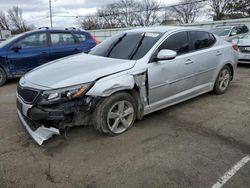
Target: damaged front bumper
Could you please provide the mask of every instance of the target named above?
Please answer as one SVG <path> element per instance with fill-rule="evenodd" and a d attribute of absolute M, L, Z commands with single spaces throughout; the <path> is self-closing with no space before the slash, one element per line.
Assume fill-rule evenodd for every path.
<path fill-rule="evenodd" d="M 42 145 L 45 140 L 47 140 L 54 135 L 60 135 L 59 129 L 57 129 L 53 127 L 47 128 L 42 125 L 39 127 L 34 131 L 29 127 L 33 126 L 31 125 L 26 121 L 25 122 L 25 118 L 19 110 L 17 110 L 18 114 L 18 116 L 22 124 L 25 128 L 31 137 L 40 145 Z"/>
<path fill-rule="evenodd" d="M 29 105 L 25 103 L 18 97 L 17 98 L 17 111 L 20 121 L 31 137 L 40 145 L 42 145 L 45 140 L 47 140 L 54 135 L 60 135 L 60 130 L 53 127 L 50 127 L 48 128 L 35 122 L 32 120 L 27 116 L 28 112 L 32 107 L 32 105 Z"/>
<path fill-rule="evenodd" d="M 17 110 L 18 116 L 22 124 L 25 128 L 31 137 L 40 145 L 42 145 L 44 141 L 48 140 L 50 138 L 54 135 L 60 135 L 60 131 L 67 127 L 85 125 L 91 122 L 91 111 L 92 107 L 96 104 L 97 100 L 96 98 L 92 101 L 90 97 L 81 98 L 83 99 L 76 101 L 71 101 L 61 104 L 56 104 L 49 107 L 47 106 L 38 106 L 25 103 L 17 94 L 17 101 L 16 99 L 17 106 Z"/>

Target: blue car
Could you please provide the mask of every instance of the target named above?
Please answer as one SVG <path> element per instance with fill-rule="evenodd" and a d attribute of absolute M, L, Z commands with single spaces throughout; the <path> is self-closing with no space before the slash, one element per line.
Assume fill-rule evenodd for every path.
<path fill-rule="evenodd" d="M 21 76 L 27 72 L 43 64 L 66 56 L 88 51 L 99 43 L 91 34 L 85 31 L 75 29 L 75 28 L 58 29 L 40 28 L 36 30 L 20 34 L 6 41 L 0 43 L 0 86 L 4 85 L 7 79 Z"/>

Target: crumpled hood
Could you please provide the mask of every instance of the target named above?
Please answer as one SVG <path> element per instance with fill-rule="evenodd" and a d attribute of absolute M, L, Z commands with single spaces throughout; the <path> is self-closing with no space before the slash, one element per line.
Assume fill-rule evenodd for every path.
<path fill-rule="evenodd" d="M 82 53 L 77 55 L 71 56 L 48 63 L 37 68 L 26 74 L 24 77 L 27 81 L 33 84 L 41 86 L 48 88 L 52 88 L 52 89 L 65 87 L 94 81 L 99 78 L 104 76 L 125 70 L 129 69 L 133 67 L 136 61 L 134 60 L 127 60 L 115 59 L 97 56 L 90 55 Z"/>

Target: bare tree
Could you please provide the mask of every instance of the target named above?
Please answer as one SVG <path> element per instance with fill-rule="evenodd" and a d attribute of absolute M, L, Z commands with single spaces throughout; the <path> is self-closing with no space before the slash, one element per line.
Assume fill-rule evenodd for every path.
<path fill-rule="evenodd" d="M 136 18 L 138 10 L 138 3 L 134 0 L 121 0 L 114 3 L 114 4 L 116 8 L 117 14 L 116 18 L 119 23 L 122 26 L 120 27 L 124 27 L 135 26 L 136 24 Z"/>
<path fill-rule="evenodd" d="M 17 33 L 24 32 L 30 30 L 30 28 L 26 25 L 25 21 L 22 16 L 22 9 L 16 6 L 12 8 L 13 9 L 8 10 L 8 18 L 10 21 L 13 28 Z"/>
<path fill-rule="evenodd" d="M 229 16 L 227 17 L 234 18 L 239 18 L 246 17 L 250 17 L 250 1 L 248 0 L 230 0 L 228 1 L 226 6 L 228 11 Z"/>
<path fill-rule="evenodd" d="M 78 23 L 80 27 L 84 29 L 89 30 L 99 29 L 103 27 L 103 21 L 102 23 L 101 18 L 94 15 L 90 15 L 86 16 L 83 18 L 77 20 Z"/>
<path fill-rule="evenodd" d="M 100 24 L 100 19 L 98 23 L 98 24 L 93 23 L 93 19 L 88 17 L 84 18 L 79 21 L 80 26 L 84 27 L 86 30 L 86 26 L 87 24 L 89 29 L 91 23 L 93 27 L 110 28 L 129 27 L 138 26 L 146 26 L 153 25 L 156 23 L 161 23 L 159 13 L 160 4 L 155 0 L 143 0 L 139 1 L 133 0 L 118 0 L 118 1 L 98 9 L 96 16 L 102 18 L 102 24 Z"/>
<path fill-rule="evenodd" d="M 198 0 L 181 0 L 179 5 L 174 6 L 170 8 L 170 12 L 171 11 L 173 16 L 178 22 L 183 24 L 184 23 L 192 23 L 196 21 L 196 20 L 199 16 L 201 10 L 203 6 L 203 4 L 199 2 L 196 1 Z"/>
<path fill-rule="evenodd" d="M 116 5 L 113 3 L 99 9 L 98 8 L 97 15 L 97 16 L 102 17 L 105 22 L 104 24 L 104 28 L 115 28 L 120 27 L 120 26 L 118 22 L 117 17 L 120 14 L 118 14 Z"/>
<path fill-rule="evenodd" d="M 140 2 L 138 2 L 138 6 L 139 8 L 137 13 L 137 17 L 138 25 L 142 26 L 146 26 L 153 25 L 160 22 L 160 18 L 159 14 L 160 10 L 160 3 L 158 1 L 154 0 L 143 0 Z"/>
<path fill-rule="evenodd" d="M 209 1 L 209 5 L 211 8 L 212 13 L 213 14 L 209 15 L 213 17 L 213 20 L 222 20 L 226 18 L 227 13 L 228 9 L 227 4 L 231 1 L 229 0 L 211 0 Z"/>
<path fill-rule="evenodd" d="M 5 13 L 1 11 L 0 14 L 0 29 L 6 30 L 10 30 L 10 23 Z"/>

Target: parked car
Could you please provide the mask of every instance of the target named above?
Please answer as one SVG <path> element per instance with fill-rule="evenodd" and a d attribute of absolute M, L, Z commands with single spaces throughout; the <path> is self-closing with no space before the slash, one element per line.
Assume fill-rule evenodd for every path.
<path fill-rule="evenodd" d="M 239 60 L 238 61 L 239 63 L 250 64 L 250 33 L 247 33 L 246 35 L 238 39 L 235 39 L 232 41 L 234 45 L 238 46 L 238 56 Z"/>
<path fill-rule="evenodd" d="M 212 33 L 217 35 L 221 37 L 227 41 L 231 42 L 232 40 L 240 37 L 247 33 L 249 30 L 247 26 L 243 24 L 240 24 L 236 25 L 219 25 L 211 30 Z"/>
<path fill-rule="evenodd" d="M 58 60 L 37 68 L 22 77 L 17 90 L 17 103 L 18 115 L 24 127 L 37 143 L 41 144 L 53 135 L 59 135 L 61 130 L 74 126 L 87 125 L 92 125 L 99 131 L 111 135 L 118 135 L 129 129 L 134 123 L 135 119 L 140 119 L 145 115 L 213 90 L 217 94 L 224 94 L 234 76 L 237 65 L 237 55 L 231 44 L 209 32 L 198 29 L 179 27 L 152 27 L 127 31 L 110 38 L 95 47 L 87 54 L 81 54 Z"/>
<path fill-rule="evenodd" d="M 3 85 L 8 78 L 19 77 L 34 68 L 50 61 L 70 55 L 88 51 L 99 43 L 90 33 L 72 28 L 67 29 L 57 29 L 41 28 L 34 31 L 23 33 L 1 43 L 0 44 L 0 86 Z"/>

